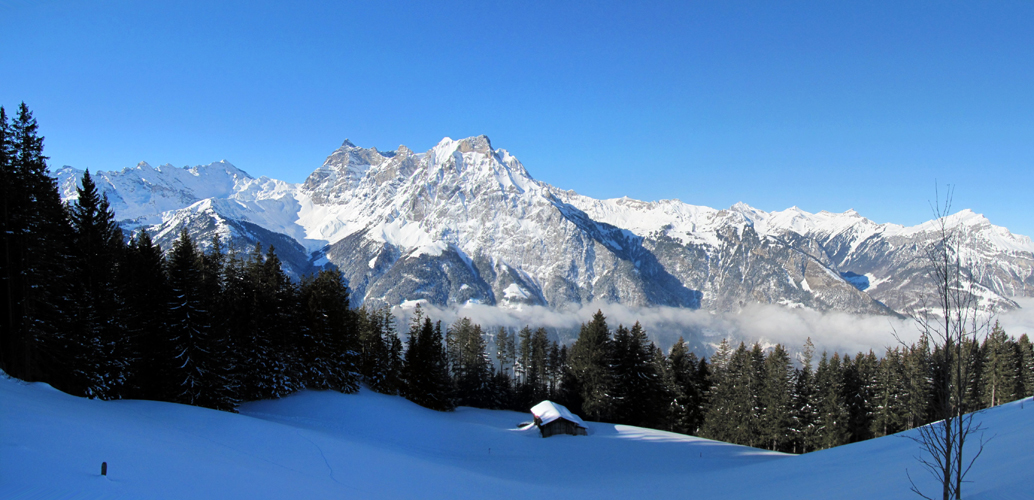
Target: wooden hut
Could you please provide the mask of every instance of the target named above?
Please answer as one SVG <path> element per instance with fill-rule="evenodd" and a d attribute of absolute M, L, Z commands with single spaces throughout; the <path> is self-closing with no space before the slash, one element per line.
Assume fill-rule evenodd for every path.
<path fill-rule="evenodd" d="M 534 406 L 531 410 L 535 423 L 539 428 L 543 438 L 557 434 L 580 435 L 587 435 L 587 429 L 583 421 L 562 405 L 546 400 Z"/>

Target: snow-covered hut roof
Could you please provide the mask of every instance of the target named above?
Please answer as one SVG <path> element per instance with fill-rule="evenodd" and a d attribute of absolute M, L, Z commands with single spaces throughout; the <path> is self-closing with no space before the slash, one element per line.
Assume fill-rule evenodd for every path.
<path fill-rule="evenodd" d="M 586 427 L 584 422 L 562 405 L 546 400 L 544 400 L 530 409 L 531 413 L 540 421 L 540 425 L 544 425 L 561 418 L 574 423 L 582 427 Z"/>

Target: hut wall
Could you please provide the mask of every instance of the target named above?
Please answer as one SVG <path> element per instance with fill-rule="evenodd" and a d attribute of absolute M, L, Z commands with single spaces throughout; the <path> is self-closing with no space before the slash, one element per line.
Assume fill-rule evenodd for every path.
<path fill-rule="evenodd" d="M 579 435 L 587 435 L 586 430 L 574 423 L 561 418 L 540 427 L 540 431 L 543 438 L 558 434 Z"/>

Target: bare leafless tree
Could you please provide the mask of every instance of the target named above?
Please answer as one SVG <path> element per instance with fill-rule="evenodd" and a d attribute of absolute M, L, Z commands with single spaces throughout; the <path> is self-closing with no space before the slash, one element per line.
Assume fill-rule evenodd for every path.
<path fill-rule="evenodd" d="M 962 224 L 951 224 L 949 217 L 954 189 L 950 185 L 942 204 L 939 193 L 932 207 L 936 220 L 937 241 L 926 250 L 930 267 L 930 277 L 936 281 L 936 294 L 912 314 L 937 356 L 934 363 L 933 418 L 940 420 L 920 428 L 910 436 L 921 448 L 916 460 L 941 484 L 943 500 L 961 499 L 962 482 L 987 443 L 980 422 L 975 420 L 976 413 L 967 413 L 966 396 L 967 382 L 974 374 L 964 356 L 965 344 L 987 334 L 992 314 L 981 310 L 974 287 L 979 281 L 972 273 L 973 266 L 966 265 L 966 258 L 961 254 L 963 234 Z M 929 500 L 934 500 L 922 492 L 908 474 L 912 491 Z M 968 443 L 971 437 L 977 439 L 977 443 Z M 964 454 L 967 444 L 971 450 Z"/>

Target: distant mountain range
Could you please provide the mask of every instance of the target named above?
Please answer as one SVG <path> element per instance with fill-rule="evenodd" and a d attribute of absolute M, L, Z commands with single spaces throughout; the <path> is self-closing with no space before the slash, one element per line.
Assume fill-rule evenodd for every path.
<path fill-rule="evenodd" d="M 458 140 L 444 139 L 428 152 L 418 153 L 403 146 L 388 152 L 358 147 L 347 141 L 301 184 L 251 176 L 225 161 L 189 168 L 142 164 L 115 172 L 92 172 L 125 230 L 144 228 L 167 250 L 184 226 L 203 245 L 217 233 L 239 251 L 247 252 L 258 242 L 274 245 L 289 273 L 298 276 L 331 264 L 343 270 L 356 303 L 396 306 L 424 300 L 440 307 L 477 303 L 512 308 L 528 303 L 566 311 L 597 300 L 639 307 L 669 306 L 730 312 L 754 302 L 865 314 L 904 315 L 920 306 L 933 287 L 924 258 L 925 249 L 936 241 L 934 221 L 911 227 L 875 223 L 854 212 L 812 214 L 795 208 L 768 213 L 740 203 L 723 210 L 673 201 L 644 202 L 626 198 L 598 200 L 534 180 L 522 164 L 506 150 L 494 149 L 485 135 Z M 974 289 L 983 307 L 1016 308 L 1012 297 L 1034 297 L 1034 244 L 1029 237 L 1014 235 L 968 209 L 949 216 L 949 224 L 963 230 L 967 258 L 981 281 Z M 57 172 L 64 199 L 73 200 L 82 171 L 66 167 Z"/>

